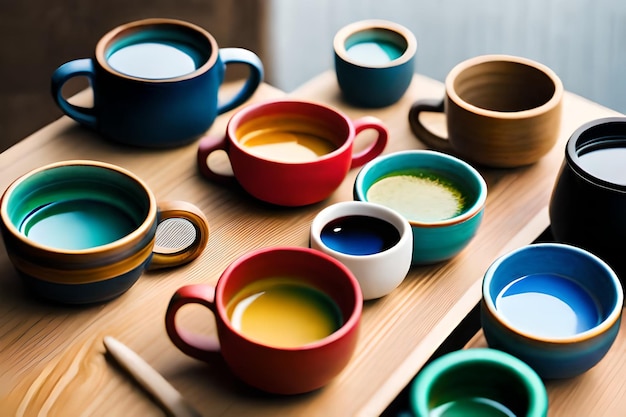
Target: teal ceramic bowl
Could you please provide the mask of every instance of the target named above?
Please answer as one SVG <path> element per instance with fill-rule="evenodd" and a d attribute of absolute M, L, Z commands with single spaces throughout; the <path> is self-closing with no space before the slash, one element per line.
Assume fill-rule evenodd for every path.
<path fill-rule="evenodd" d="M 412 228 L 414 245 L 413 249 L 412 264 L 430 264 L 450 259 L 466 247 L 475 235 L 482 221 L 487 194 L 487 186 L 481 174 L 469 164 L 455 157 L 439 152 L 427 150 L 410 150 L 387 154 L 372 160 L 361 169 L 356 178 L 353 191 L 355 200 L 378 203 L 396 210 L 408 220 Z M 410 180 L 401 182 L 401 177 Z"/>
<path fill-rule="evenodd" d="M 548 399 L 545 387 L 539 376 L 528 365 L 511 355 L 494 349 L 476 348 L 452 352 L 438 358 L 426 366 L 416 377 L 410 388 L 410 404 L 415 417 L 456 416 L 507 417 L 513 416 L 543 417 L 547 415 Z"/>
<path fill-rule="evenodd" d="M 531 366 L 543 378 L 548 379 L 574 377 L 590 369 L 602 359 L 613 344 L 619 331 L 623 304 L 623 290 L 616 274 L 602 259 L 580 248 L 559 243 L 545 243 L 525 246 L 499 257 L 488 269 L 483 280 L 481 310 L 481 321 L 485 337 L 490 347 L 505 351 L 519 358 Z"/>

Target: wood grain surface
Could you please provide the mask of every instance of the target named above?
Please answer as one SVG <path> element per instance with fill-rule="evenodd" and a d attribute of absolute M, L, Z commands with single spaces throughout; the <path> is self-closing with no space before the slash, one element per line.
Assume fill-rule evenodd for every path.
<path fill-rule="evenodd" d="M 326 201 L 304 208 L 279 208 L 258 202 L 237 189 L 230 189 L 209 183 L 199 176 L 195 163 L 197 143 L 171 150 L 147 150 L 112 144 L 64 117 L 0 154 L 0 188 L 4 190 L 13 179 L 31 169 L 53 161 L 81 158 L 102 160 L 125 167 L 144 179 L 159 200 L 183 199 L 199 206 L 209 219 L 211 231 L 208 247 L 198 260 L 177 269 L 145 273 L 127 293 L 108 303 L 86 307 L 67 307 L 38 301 L 24 290 L 5 253 L 4 246 L 0 247 L 0 416 L 70 416 L 163 415 L 155 403 L 104 354 L 103 337 L 110 334 L 134 350 L 162 374 L 205 416 L 376 416 L 382 412 L 479 300 L 481 275 L 497 255 L 530 242 L 549 225 L 546 208 L 564 153 L 564 145 L 572 131 L 588 120 L 615 113 L 568 92 L 565 98 L 560 141 L 547 156 L 532 166 L 508 170 L 483 169 L 478 167 L 488 183 L 489 192 L 483 225 L 470 245 L 453 260 L 429 266 L 413 267 L 404 282 L 391 295 L 365 304 L 358 348 L 347 368 L 326 387 L 308 394 L 289 397 L 265 395 L 246 386 L 232 376 L 218 354 L 211 363 L 201 363 L 180 353 L 169 340 L 164 329 L 164 313 L 172 293 L 183 284 L 215 282 L 227 265 L 243 253 L 256 248 L 277 245 L 307 246 L 310 222 L 320 209 L 337 201 L 352 200 L 352 184 L 358 170 L 351 171 L 340 188 Z M 341 109 L 352 118 L 374 114 L 387 124 L 391 138 L 386 153 L 404 149 L 423 149 L 423 144 L 411 134 L 407 120 L 408 109 L 415 98 L 440 97 L 444 89 L 440 83 L 417 74 L 408 92 L 400 102 L 384 109 L 370 110 L 351 108 L 342 102 L 333 72 L 325 72 L 293 92 L 291 96 L 326 103 Z M 214 332 L 213 318 L 208 310 L 188 305 L 180 317 L 186 326 L 205 332 Z M 285 95 L 265 84 L 252 99 L 256 101 Z M 231 113 L 220 116 L 208 133 L 221 135 Z M 424 115 L 424 122 L 445 130 L 441 115 Z M 369 140 L 366 133 L 358 142 Z"/>

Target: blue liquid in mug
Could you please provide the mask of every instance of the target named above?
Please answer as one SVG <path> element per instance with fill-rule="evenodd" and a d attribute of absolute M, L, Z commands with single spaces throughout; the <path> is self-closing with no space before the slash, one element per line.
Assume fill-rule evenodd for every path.
<path fill-rule="evenodd" d="M 194 50 L 181 43 L 169 41 L 159 42 L 143 42 L 128 45 L 116 50 L 108 56 L 107 61 L 112 68 L 121 73 L 139 78 L 150 79 L 165 79 L 179 77 L 193 72 L 201 65 L 200 58 Z"/>
<path fill-rule="evenodd" d="M 367 65 L 382 65 L 392 61 L 398 58 L 403 54 L 404 50 L 400 48 L 395 44 L 387 41 L 378 40 L 376 41 L 367 41 L 357 43 L 347 48 L 346 53 L 355 61 Z"/>
<path fill-rule="evenodd" d="M 129 234 L 139 226 L 125 211 L 113 205 L 100 201 L 85 199 L 78 199 L 56 202 L 42 206 L 31 212 L 21 224 L 19 229 L 30 239 L 44 245 L 60 249 L 78 250 L 90 248 L 111 243 Z"/>
<path fill-rule="evenodd" d="M 496 309 L 514 325 L 519 330 L 541 337 L 566 337 L 575 335 L 595 327 L 601 320 L 601 314 L 598 304 L 587 291 L 574 281 L 566 277 L 554 274 L 541 273 L 528 275 L 520 278 L 507 285 L 497 297 L 495 303 Z"/>
<path fill-rule="evenodd" d="M 395 226 L 384 220 L 370 216 L 358 215 L 337 218 L 324 226 L 321 232 L 321 240 L 328 247 L 339 252 L 352 255 L 370 255 L 384 251 L 396 245 L 400 240 L 400 233 Z"/>

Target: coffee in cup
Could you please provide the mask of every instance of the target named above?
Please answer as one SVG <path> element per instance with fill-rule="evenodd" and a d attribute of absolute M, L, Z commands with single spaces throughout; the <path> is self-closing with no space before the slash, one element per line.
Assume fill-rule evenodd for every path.
<path fill-rule="evenodd" d="M 202 139 L 198 147 L 197 162 L 200 172 L 209 180 L 227 185 L 240 184 L 244 190 L 259 200 L 282 206 L 302 206 L 319 202 L 330 196 L 341 184 L 350 169 L 360 166 L 381 154 L 387 143 L 388 131 L 379 119 L 369 116 L 352 121 L 340 111 L 321 104 L 291 99 L 282 99 L 248 105 L 234 114 L 227 125 L 226 135 L 222 137 L 208 136 Z M 234 175 L 224 173 L 212 167 L 209 157 L 216 151 L 226 151 Z M 370 129 L 376 131 L 376 138 L 364 149 L 353 151 L 355 139 L 362 132 Z"/>
<path fill-rule="evenodd" d="M 253 52 L 239 48 L 219 48 L 213 36 L 199 26 L 179 20 L 158 18 L 141 20 L 122 25 L 105 34 L 97 43 L 94 57 L 67 62 L 55 70 L 52 76 L 52 94 L 56 103 L 64 113 L 78 122 L 117 142 L 144 147 L 168 147 L 179 146 L 198 138 L 211 126 L 216 116 L 242 104 L 255 92 L 263 78 L 263 67 L 261 61 Z M 63 86 L 69 79 L 81 76 L 88 77 L 93 91 L 94 107 L 84 107 L 70 103 L 62 95 Z M 223 102 L 218 102 L 218 90 L 223 81 L 226 67 L 230 64 L 245 64 L 250 70 L 247 80 L 239 91 Z"/>

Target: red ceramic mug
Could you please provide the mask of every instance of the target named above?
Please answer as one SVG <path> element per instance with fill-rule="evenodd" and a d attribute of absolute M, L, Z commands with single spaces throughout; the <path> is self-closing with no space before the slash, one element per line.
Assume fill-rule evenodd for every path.
<path fill-rule="evenodd" d="M 199 360 L 212 362 L 219 351 L 233 373 L 244 382 L 263 391 L 279 394 L 298 394 L 321 388 L 341 372 L 351 359 L 357 343 L 363 300 L 358 282 L 347 267 L 328 255 L 314 249 L 298 247 L 271 247 L 256 250 L 243 255 L 226 268 L 216 285 L 198 284 L 185 286 L 176 291 L 169 304 L 165 319 L 167 333 L 174 344 L 184 353 Z M 211 310 L 215 317 L 217 334 L 200 335 L 186 329 L 177 318 L 178 311 L 187 304 L 199 304 Z"/>
<path fill-rule="evenodd" d="M 382 153 L 387 143 L 388 132 L 380 120 L 369 115 L 353 121 L 336 109 L 317 103 L 288 99 L 271 101 L 245 106 L 230 119 L 224 137 L 207 136 L 201 140 L 197 153 L 200 172 L 207 178 L 215 182 L 229 184 L 238 182 L 249 194 L 263 201 L 282 206 L 302 206 L 319 202 L 330 196 L 340 185 L 350 169 L 363 165 Z M 234 176 L 218 172 L 211 165 L 209 155 L 218 150 L 224 150 L 228 155 Z M 373 129 L 377 134 L 376 138 L 361 150 L 354 152 L 353 147 L 356 136 L 368 129 Z"/>

